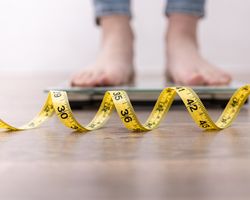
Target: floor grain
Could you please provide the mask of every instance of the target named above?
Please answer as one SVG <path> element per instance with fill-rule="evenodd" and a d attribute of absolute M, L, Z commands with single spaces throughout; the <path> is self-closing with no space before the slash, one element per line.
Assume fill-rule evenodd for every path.
<path fill-rule="evenodd" d="M 41 127 L 37 129 L 15 133 L 0 132 L 0 199 L 10 200 L 45 199 L 151 199 L 249 199 L 250 169 L 250 117 L 249 106 L 245 106 L 231 128 L 218 132 L 203 132 L 193 123 L 184 107 L 171 109 L 166 118 L 157 130 L 145 133 L 130 133 L 123 126 L 115 113 L 105 127 L 99 130 L 84 134 L 77 134 L 62 126 L 56 118 L 51 119 Z M 44 72 L 29 72 L 25 74 L 3 72 L 0 76 L 0 87 L 1 91 L 0 106 L 1 118 L 16 125 L 21 125 L 37 113 L 46 97 L 42 90 L 48 86 L 55 85 L 67 78 L 67 73 L 58 73 L 56 77 Z M 92 111 L 74 111 L 79 121 L 85 123 L 96 113 Z M 223 111 L 217 108 L 208 110 L 215 119 Z M 145 119 L 150 110 L 141 110 L 137 112 L 141 120 Z"/>

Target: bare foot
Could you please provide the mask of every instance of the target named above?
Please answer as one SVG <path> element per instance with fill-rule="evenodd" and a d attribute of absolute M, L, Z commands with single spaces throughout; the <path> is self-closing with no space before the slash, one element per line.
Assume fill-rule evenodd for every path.
<path fill-rule="evenodd" d="M 101 51 L 99 55 L 94 63 L 88 67 L 77 73 L 72 77 L 71 84 L 73 86 L 87 87 L 96 86 L 111 86 L 120 85 L 128 83 L 132 80 L 134 75 L 133 62 L 133 35 L 132 30 L 129 23 L 129 18 L 125 16 L 120 16 L 109 16 L 101 18 L 102 38 L 102 42 Z"/>
<path fill-rule="evenodd" d="M 189 85 L 224 85 L 230 83 L 232 77 L 227 73 L 203 59 L 199 52 L 198 48 L 196 32 L 197 23 L 198 19 L 197 17 L 181 14 L 172 14 L 169 18 L 169 26 L 167 34 L 167 72 L 167 76 L 171 78 L 174 82 L 178 84 Z"/>

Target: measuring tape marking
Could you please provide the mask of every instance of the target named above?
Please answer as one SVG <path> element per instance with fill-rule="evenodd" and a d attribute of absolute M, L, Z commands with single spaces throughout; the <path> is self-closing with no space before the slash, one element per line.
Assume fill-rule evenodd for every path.
<path fill-rule="evenodd" d="M 139 121 L 132 105 L 126 92 L 122 90 L 107 91 L 104 96 L 100 106 L 94 118 L 85 126 L 81 125 L 75 118 L 71 110 L 66 91 L 50 91 L 44 105 L 38 115 L 25 125 L 18 127 L 13 126 L 0 119 L 0 128 L 12 131 L 16 131 L 32 129 L 38 127 L 55 114 L 65 126 L 79 132 L 83 132 L 95 130 L 101 128 L 109 119 L 114 109 L 116 109 L 117 113 L 125 127 L 129 130 L 137 132 L 149 131 L 157 128 L 168 112 L 175 98 L 176 94 L 180 97 L 193 120 L 199 127 L 205 130 L 220 130 L 228 127 L 237 116 L 245 102 L 250 94 L 250 85 L 246 85 L 236 90 L 234 94 L 233 94 L 224 110 L 216 122 L 214 122 L 197 94 L 189 87 L 171 87 L 163 89 L 158 98 L 153 109 L 145 123 L 143 124 Z"/>

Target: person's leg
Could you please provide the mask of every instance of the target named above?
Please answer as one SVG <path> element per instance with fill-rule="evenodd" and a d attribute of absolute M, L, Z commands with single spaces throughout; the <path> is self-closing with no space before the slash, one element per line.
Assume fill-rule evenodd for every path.
<path fill-rule="evenodd" d="M 125 84 L 130 82 L 134 75 L 133 64 L 133 33 L 130 24 L 130 19 L 131 15 L 130 10 L 130 0 L 95 0 L 94 2 L 96 18 L 97 24 L 99 24 L 101 28 L 102 34 L 102 42 L 100 52 L 97 58 L 93 64 L 87 67 L 83 68 L 83 70 L 75 74 L 72 78 L 71 82 L 72 86 L 80 86 L 84 87 L 93 86 L 108 86 Z"/>
<path fill-rule="evenodd" d="M 200 54 L 198 46 L 197 37 L 197 25 L 199 20 L 204 14 L 204 8 L 205 0 L 168 0 L 168 3 L 165 12 L 168 17 L 168 22 L 169 24 L 166 36 L 166 45 L 167 49 L 166 53 L 167 59 L 167 71 L 166 69 L 167 76 L 171 78 L 174 82 L 178 84 L 193 85 L 217 85 L 228 84 L 231 80 L 231 76 L 222 70 L 211 64 L 204 59 Z"/>

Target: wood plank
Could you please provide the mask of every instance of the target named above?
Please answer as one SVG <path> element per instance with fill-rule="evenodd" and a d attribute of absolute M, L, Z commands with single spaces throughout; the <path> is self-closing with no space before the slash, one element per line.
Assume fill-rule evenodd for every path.
<path fill-rule="evenodd" d="M 0 199 L 118 199 L 237 199 L 249 199 L 250 170 L 250 123 L 249 106 L 245 106 L 232 127 L 220 132 L 203 132 L 194 124 L 184 107 L 171 109 L 166 118 L 158 129 L 145 133 L 129 133 L 123 126 L 115 113 L 106 126 L 102 129 L 84 134 L 76 134 L 61 125 L 57 119 L 53 118 L 41 127 L 37 129 L 15 133 L 0 132 Z M 28 120 L 39 110 L 46 96 L 43 92 L 43 89 L 66 79 L 67 73 L 58 72 L 56 77 L 44 72 L 40 73 L 12 74 L 6 72 L 0 74 L 0 87 L 1 91 L 0 104 L 0 118 L 19 125 Z M 79 121 L 86 123 L 94 114 L 95 110 L 87 110 L 74 112 Z M 145 120 L 150 110 L 138 110 L 138 114 L 141 120 Z M 215 118 L 223 111 L 219 109 L 209 109 L 210 114 Z"/>

